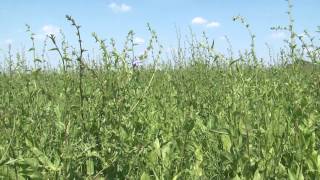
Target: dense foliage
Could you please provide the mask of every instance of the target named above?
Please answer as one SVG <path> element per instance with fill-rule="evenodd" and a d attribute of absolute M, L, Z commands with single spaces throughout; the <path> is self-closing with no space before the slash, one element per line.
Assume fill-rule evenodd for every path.
<path fill-rule="evenodd" d="M 286 51 L 282 51 L 278 59 L 279 63 L 269 66 L 259 61 L 254 52 L 254 35 L 249 31 L 252 38 L 251 49 L 237 58 L 224 56 L 216 52 L 206 37 L 199 41 L 193 41 L 187 48 L 179 47 L 173 56 L 170 63 L 159 65 L 159 60 L 163 57 L 156 33 L 149 27 L 152 36 L 145 53 L 140 57 L 141 61 L 148 59 L 154 62 L 144 66 L 130 66 L 130 62 L 134 60 L 133 48 L 133 32 L 129 32 L 125 48 L 119 52 L 115 47 L 112 39 L 110 47 L 94 33 L 93 35 L 101 49 L 101 62 L 93 63 L 82 55 L 85 53 L 81 43 L 80 28 L 71 17 L 66 17 L 76 29 L 80 46 L 78 50 L 69 46 L 65 38 L 57 39 L 54 35 L 50 36 L 53 49 L 60 56 L 62 64 L 58 70 L 45 68 L 45 59 L 37 56 L 35 46 L 28 51 L 33 52 L 34 67 L 28 67 L 19 53 L 14 61 L 12 54 L 7 56 L 7 67 L 0 76 L 0 178 L 9 179 L 158 179 L 320 179 L 320 73 L 318 63 L 320 53 L 314 44 L 308 44 L 300 38 L 302 44 L 299 48 L 292 39 L 288 43 L 290 48 Z M 234 17 L 243 23 L 247 24 L 242 17 Z M 288 27 L 294 38 L 296 34 Z"/>

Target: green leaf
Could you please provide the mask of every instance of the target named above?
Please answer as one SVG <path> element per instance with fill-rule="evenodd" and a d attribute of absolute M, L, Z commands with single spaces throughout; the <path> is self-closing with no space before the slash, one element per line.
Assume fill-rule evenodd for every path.
<path fill-rule="evenodd" d="M 296 178 L 294 173 L 289 169 L 288 172 L 289 180 L 297 180 L 297 178 Z"/>
<path fill-rule="evenodd" d="M 319 173 L 320 171 L 320 155 L 318 155 L 317 158 L 317 168 L 319 169 L 317 169 Z"/>
<path fill-rule="evenodd" d="M 26 179 L 24 178 L 19 174 L 17 175 L 15 172 L 15 169 L 11 167 L 7 166 L 3 166 L 1 167 L 0 168 L 0 179 L 7 179 L 11 180 L 12 178 L 12 180 L 16 179 L 20 180 L 21 179 Z M 18 176 L 18 179 L 17 177 Z"/>
<path fill-rule="evenodd" d="M 202 162 L 203 160 L 203 154 L 201 150 L 201 147 L 197 147 L 195 151 L 195 156 L 197 160 L 197 161 Z"/>
<path fill-rule="evenodd" d="M 60 49 L 56 48 L 53 48 L 49 49 L 49 51 L 58 51 Z"/>
<path fill-rule="evenodd" d="M 58 167 L 54 166 L 53 162 L 52 164 L 51 162 L 47 156 L 36 147 L 34 146 L 33 145 L 30 140 L 26 139 L 25 138 L 26 145 L 29 147 L 31 151 L 37 158 L 45 167 L 46 168 L 53 171 L 58 171 L 59 169 Z"/>
<path fill-rule="evenodd" d="M 141 176 L 140 179 L 141 180 L 151 180 L 151 178 L 148 174 L 144 172 Z"/>
<path fill-rule="evenodd" d="M 38 58 L 34 59 L 35 62 L 42 62 L 42 60 Z"/>
<path fill-rule="evenodd" d="M 55 122 L 56 127 L 61 131 L 63 131 L 65 129 L 65 125 L 62 121 L 62 113 L 61 113 L 59 105 L 57 105 L 54 109 L 55 115 L 56 113 L 57 118 Z"/>
<path fill-rule="evenodd" d="M 5 164 L 9 161 L 9 158 L 5 157 L 7 158 L 4 158 L 0 159 L 0 167 Z"/>
<path fill-rule="evenodd" d="M 44 179 L 43 175 L 39 172 L 31 171 L 32 172 L 28 172 L 24 174 L 27 175 L 30 179 L 35 180 L 43 180 Z"/>
<path fill-rule="evenodd" d="M 157 163 L 158 157 L 157 153 L 153 150 L 154 151 L 151 151 L 148 155 L 148 163 L 151 163 L 153 165 Z"/>
<path fill-rule="evenodd" d="M 73 60 L 67 57 L 62 58 L 66 61 L 71 61 Z"/>
<path fill-rule="evenodd" d="M 241 180 L 241 178 L 237 175 L 233 178 L 231 179 L 233 180 Z"/>
<path fill-rule="evenodd" d="M 172 180 L 176 180 L 181 176 L 181 172 L 179 173 L 178 174 L 174 176 Z"/>
<path fill-rule="evenodd" d="M 32 71 L 33 76 L 34 75 L 38 75 L 40 73 L 41 69 L 39 68 L 38 68 Z"/>
<path fill-rule="evenodd" d="M 29 167 L 36 168 L 40 167 L 39 161 L 37 159 L 33 158 L 26 158 L 22 160 L 21 160 L 18 162 L 19 166 L 23 167 L 24 166 Z"/>
<path fill-rule="evenodd" d="M 290 180 L 304 180 L 304 176 L 302 170 L 298 167 L 295 174 L 294 172 L 292 172 L 289 168 L 288 172 L 288 175 Z"/>
<path fill-rule="evenodd" d="M 94 163 L 92 159 L 88 159 L 86 162 L 87 171 L 87 175 L 92 176 L 94 173 Z"/>
<path fill-rule="evenodd" d="M 229 135 L 221 135 L 221 140 L 223 144 L 223 149 L 228 152 L 230 152 L 232 145 L 231 139 L 230 139 Z"/>
<path fill-rule="evenodd" d="M 263 180 L 263 179 L 259 172 L 259 170 L 258 168 L 255 172 L 253 179 L 254 180 Z"/>
<path fill-rule="evenodd" d="M 154 144 L 154 149 L 158 156 L 160 156 L 161 151 L 159 139 L 157 137 L 156 139 L 153 144 Z"/>
<path fill-rule="evenodd" d="M 297 176 L 298 178 L 298 180 L 304 180 L 304 176 L 302 170 L 299 168 Z"/>
<path fill-rule="evenodd" d="M 163 163 L 168 162 L 166 163 L 170 162 L 170 160 L 168 156 L 170 155 L 171 148 L 170 147 L 171 143 L 170 142 L 166 144 L 161 148 L 161 154 L 162 160 L 165 162 Z"/>

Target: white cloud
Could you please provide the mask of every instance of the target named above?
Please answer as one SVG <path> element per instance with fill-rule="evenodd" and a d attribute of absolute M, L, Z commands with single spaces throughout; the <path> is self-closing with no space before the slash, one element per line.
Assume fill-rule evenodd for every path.
<path fill-rule="evenodd" d="M 197 24 L 201 25 L 209 23 L 208 22 L 208 21 L 202 17 L 196 17 L 192 19 L 192 24 Z"/>
<path fill-rule="evenodd" d="M 112 9 L 113 12 L 118 13 L 122 13 L 130 11 L 132 8 L 132 7 L 124 3 L 119 4 L 112 2 L 114 3 L 111 3 L 109 4 L 109 8 Z"/>
<path fill-rule="evenodd" d="M 221 26 L 222 25 L 218 22 L 216 21 L 210 21 L 210 22 L 206 19 L 202 17 L 198 16 L 198 17 L 193 18 L 191 22 L 193 23 L 191 24 L 204 25 L 208 28 L 216 28 Z"/>
<path fill-rule="evenodd" d="M 275 31 L 277 32 L 273 32 L 271 35 L 271 38 L 276 39 L 283 39 L 287 37 L 285 36 L 287 36 L 285 32 L 281 31 Z"/>
<path fill-rule="evenodd" d="M 135 39 L 134 37 L 134 43 L 140 45 L 145 43 L 145 40 L 144 39 L 140 37 L 136 37 Z"/>
<path fill-rule="evenodd" d="M 211 28 L 215 28 L 220 27 L 221 24 L 219 22 L 213 21 L 209 23 L 206 25 L 206 27 Z"/>
<path fill-rule="evenodd" d="M 46 25 L 42 27 L 42 30 L 45 35 L 50 35 L 51 34 L 55 35 L 59 33 L 60 29 L 61 28 L 51 25 Z"/>

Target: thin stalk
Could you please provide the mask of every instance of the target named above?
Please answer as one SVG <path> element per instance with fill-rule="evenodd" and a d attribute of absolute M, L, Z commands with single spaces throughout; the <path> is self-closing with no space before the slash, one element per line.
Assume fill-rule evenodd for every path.
<path fill-rule="evenodd" d="M 83 57 L 83 53 L 87 50 L 83 49 L 81 36 L 80 31 L 81 26 L 76 24 L 75 20 L 70 16 L 68 15 L 66 15 L 66 19 L 72 23 L 70 24 L 76 28 L 76 34 L 78 38 L 79 48 L 80 53 L 77 58 L 77 60 L 79 67 L 79 82 L 80 100 L 80 112 L 82 120 L 84 120 L 83 104 L 84 100 L 83 89 L 83 76 L 84 68 Z"/>

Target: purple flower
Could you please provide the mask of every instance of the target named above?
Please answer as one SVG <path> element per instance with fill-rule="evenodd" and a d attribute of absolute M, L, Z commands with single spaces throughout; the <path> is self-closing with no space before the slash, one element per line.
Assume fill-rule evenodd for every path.
<path fill-rule="evenodd" d="M 132 62 L 133 68 L 141 67 L 143 65 L 142 61 L 138 60 L 135 60 Z"/>

